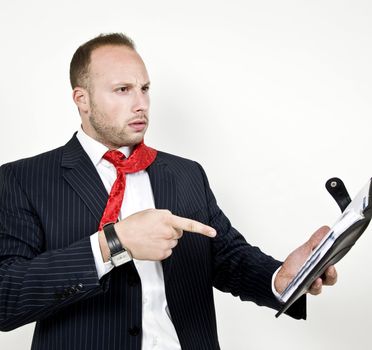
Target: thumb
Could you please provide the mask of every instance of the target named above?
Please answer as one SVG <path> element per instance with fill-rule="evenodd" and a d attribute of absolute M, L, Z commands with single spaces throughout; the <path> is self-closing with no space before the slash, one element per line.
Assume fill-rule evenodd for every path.
<path fill-rule="evenodd" d="M 321 241 L 330 230 L 331 229 L 327 226 L 323 226 L 313 233 L 308 242 L 309 247 L 310 245 L 311 250 L 313 250 L 318 246 Z"/>

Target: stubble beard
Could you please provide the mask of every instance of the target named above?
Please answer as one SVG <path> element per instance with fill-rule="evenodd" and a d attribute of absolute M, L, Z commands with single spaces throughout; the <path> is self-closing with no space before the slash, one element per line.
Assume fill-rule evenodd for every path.
<path fill-rule="evenodd" d="M 103 113 L 99 112 L 94 104 L 91 107 L 91 114 L 89 117 L 89 121 L 94 130 L 96 134 L 96 138 L 100 143 L 104 144 L 110 148 L 119 148 L 123 146 L 134 146 L 140 143 L 144 136 L 146 129 L 142 132 L 138 132 L 133 134 L 134 135 L 129 135 L 124 126 L 121 128 L 106 124 L 105 121 L 107 119 Z M 148 120 L 147 116 L 143 115 L 144 116 L 138 116 L 139 118 L 143 117 L 146 121 Z"/>

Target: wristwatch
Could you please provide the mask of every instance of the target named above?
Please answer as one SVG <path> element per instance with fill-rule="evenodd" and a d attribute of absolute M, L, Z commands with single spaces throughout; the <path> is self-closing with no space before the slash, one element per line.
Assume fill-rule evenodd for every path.
<path fill-rule="evenodd" d="M 131 253 L 123 247 L 118 237 L 114 227 L 114 223 L 107 223 L 103 228 L 106 239 L 110 252 L 110 260 L 115 267 L 125 264 L 133 259 Z"/>

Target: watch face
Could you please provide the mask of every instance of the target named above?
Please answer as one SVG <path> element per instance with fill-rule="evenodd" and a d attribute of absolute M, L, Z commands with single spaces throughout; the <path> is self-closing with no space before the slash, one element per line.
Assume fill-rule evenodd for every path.
<path fill-rule="evenodd" d="M 132 260 L 132 258 L 128 251 L 124 250 L 120 252 L 112 256 L 111 255 L 111 260 L 112 264 L 116 267 L 124 264 Z"/>

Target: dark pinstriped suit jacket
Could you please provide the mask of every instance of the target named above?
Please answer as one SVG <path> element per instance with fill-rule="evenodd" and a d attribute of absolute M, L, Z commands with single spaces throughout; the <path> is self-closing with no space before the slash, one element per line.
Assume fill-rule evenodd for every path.
<path fill-rule="evenodd" d="M 75 136 L 64 147 L 30 158 L 3 165 L 0 172 L 0 330 L 8 331 L 30 322 L 37 321 L 33 340 L 32 349 L 55 350 L 103 350 L 140 349 L 142 312 L 141 283 L 133 263 L 125 264 L 98 280 L 90 243 L 90 235 L 96 231 L 107 200 L 108 195 L 95 168 Z M 212 239 L 196 234 L 185 234 L 171 256 L 163 262 L 166 295 L 172 319 L 183 349 L 219 349 L 216 326 L 212 287 L 272 308 L 280 307 L 271 292 L 271 276 L 280 263 L 247 244 L 243 237 L 235 230 L 219 208 L 209 187 L 205 173 L 197 163 L 168 154 L 159 152 L 156 160 L 148 169 L 157 208 L 166 208 L 178 215 L 195 219 L 215 227 L 218 233 L 216 238 Z M 305 303 L 302 299 L 288 312 L 295 318 L 305 318 Z"/>

